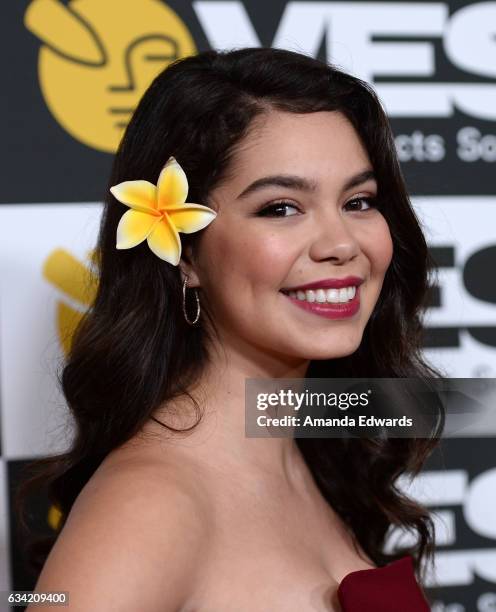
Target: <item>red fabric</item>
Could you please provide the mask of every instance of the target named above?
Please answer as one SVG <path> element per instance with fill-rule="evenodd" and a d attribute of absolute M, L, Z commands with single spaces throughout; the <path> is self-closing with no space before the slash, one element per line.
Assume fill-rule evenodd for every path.
<path fill-rule="evenodd" d="M 343 612 L 429 612 L 430 608 L 415 577 L 412 556 L 405 556 L 382 567 L 355 571 L 345 576 L 338 587 L 338 599 Z"/>

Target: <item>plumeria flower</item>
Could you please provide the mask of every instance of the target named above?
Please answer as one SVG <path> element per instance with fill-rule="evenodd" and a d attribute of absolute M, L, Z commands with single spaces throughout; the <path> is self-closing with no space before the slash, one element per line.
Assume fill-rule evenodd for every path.
<path fill-rule="evenodd" d="M 171 156 L 160 173 L 156 186 L 145 180 L 126 181 L 109 188 L 115 199 L 132 208 L 121 217 L 117 230 L 117 249 L 128 249 L 138 245 L 146 239 L 151 250 L 160 258 L 173 265 L 178 265 L 181 255 L 181 242 L 178 232 L 193 233 L 204 228 L 215 219 L 217 213 L 208 207 L 194 203 L 185 203 L 188 192 L 188 183 L 185 173 L 175 158 Z"/>

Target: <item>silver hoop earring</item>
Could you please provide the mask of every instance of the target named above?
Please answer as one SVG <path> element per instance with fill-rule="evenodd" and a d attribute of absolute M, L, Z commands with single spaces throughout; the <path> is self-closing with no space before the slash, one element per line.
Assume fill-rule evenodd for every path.
<path fill-rule="evenodd" d="M 197 290 L 194 288 L 197 306 L 197 313 L 195 319 L 192 321 L 189 320 L 186 310 L 186 295 L 187 279 L 185 279 L 183 285 L 183 298 L 182 305 L 184 317 L 186 321 L 189 325 L 195 325 L 200 317 L 200 302 Z"/>

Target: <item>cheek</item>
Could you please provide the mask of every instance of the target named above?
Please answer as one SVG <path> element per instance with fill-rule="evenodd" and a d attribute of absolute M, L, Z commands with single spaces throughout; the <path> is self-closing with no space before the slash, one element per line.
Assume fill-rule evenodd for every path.
<path fill-rule="evenodd" d="M 376 274 L 384 275 L 391 262 L 393 254 L 393 243 L 388 224 L 382 215 L 372 229 L 367 234 L 364 240 L 363 248 L 369 259 L 371 266 L 371 270 L 372 274 Z"/>
<path fill-rule="evenodd" d="M 210 266 L 214 266 L 232 279 L 236 277 L 245 284 L 253 280 L 257 286 L 279 284 L 286 275 L 292 260 L 291 242 L 284 238 L 282 233 L 268 232 L 242 232 L 238 231 L 224 234 L 220 236 L 216 236 L 208 249 L 208 259 Z"/>

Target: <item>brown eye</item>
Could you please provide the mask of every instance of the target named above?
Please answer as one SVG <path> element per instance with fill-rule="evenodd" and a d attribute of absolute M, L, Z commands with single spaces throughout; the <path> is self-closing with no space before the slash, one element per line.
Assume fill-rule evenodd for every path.
<path fill-rule="evenodd" d="M 258 211 L 257 216 L 283 217 L 293 216 L 297 213 L 291 214 L 276 214 L 275 211 L 284 211 L 288 207 L 297 211 L 299 210 L 295 205 L 289 202 L 282 201 L 277 203 L 267 206 Z"/>
<path fill-rule="evenodd" d="M 377 198 L 371 197 L 359 197 L 361 198 L 356 198 L 346 203 L 345 206 L 352 204 L 357 204 L 357 206 L 351 208 L 352 211 L 363 212 L 372 208 L 377 208 L 378 205 Z M 366 204 L 366 208 L 362 208 L 362 203 Z"/>

